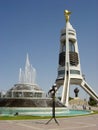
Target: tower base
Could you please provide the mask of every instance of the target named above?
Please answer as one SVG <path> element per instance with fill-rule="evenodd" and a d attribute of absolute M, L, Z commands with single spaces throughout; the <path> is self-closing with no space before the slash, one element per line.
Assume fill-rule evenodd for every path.
<path fill-rule="evenodd" d="M 68 84 L 73 85 L 78 85 L 86 91 L 92 98 L 98 102 L 98 96 L 96 92 L 89 86 L 91 85 L 87 85 L 89 84 L 83 79 L 71 78 L 70 81 L 70 83 Z M 65 93 L 63 90 L 61 101 L 65 106 L 68 106 L 68 101 L 69 95 L 68 86 L 63 86 L 65 89 Z M 64 78 L 60 78 L 62 79 L 57 79 L 56 82 L 58 89 L 60 88 L 60 85 L 61 87 L 64 83 Z M 68 82 L 67 80 L 66 82 Z"/>

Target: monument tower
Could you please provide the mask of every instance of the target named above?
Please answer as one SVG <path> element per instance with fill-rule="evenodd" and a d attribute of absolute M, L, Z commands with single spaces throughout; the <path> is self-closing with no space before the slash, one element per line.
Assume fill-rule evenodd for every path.
<path fill-rule="evenodd" d="M 59 60 L 58 71 L 58 75 L 56 81 L 57 87 L 63 86 L 63 88 L 61 102 L 67 106 L 68 106 L 69 94 L 69 89 L 70 85 L 78 85 L 82 87 L 85 91 L 97 101 L 98 101 L 98 96 L 94 91 L 88 84 L 84 79 L 81 71 L 80 60 L 78 46 L 77 40 L 76 33 L 75 29 L 73 28 L 69 21 L 70 19 L 71 12 L 67 10 L 65 10 L 64 13 L 66 21 L 66 27 L 65 27 L 61 30 L 60 45 Z"/>

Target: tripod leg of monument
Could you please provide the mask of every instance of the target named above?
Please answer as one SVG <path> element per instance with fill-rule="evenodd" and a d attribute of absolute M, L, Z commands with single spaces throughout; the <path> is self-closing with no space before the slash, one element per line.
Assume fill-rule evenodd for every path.
<path fill-rule="evenodd" d="M 83 80 L 81 84 L 81 87 L 92 97 L 98 102 L 98 96 L 95 92 L 90 86 L 91 85 L 86 84 L 88 83 Z"/>
<path fill-rule="evenodd" d="M 63 89 L 61 102 L 64 104 L 66 105 L 64 106 L 68 106 L 69 95 L 69 91 L 70 79 L 68 75 L 66 75 L 64 82 L 64 84 Z"/>

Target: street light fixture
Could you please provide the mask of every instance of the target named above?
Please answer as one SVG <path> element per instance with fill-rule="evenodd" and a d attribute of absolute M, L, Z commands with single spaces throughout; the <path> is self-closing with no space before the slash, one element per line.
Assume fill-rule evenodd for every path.
<path fill-rule="evenodd" d="M 59 125 L 58 121 L 56 120 L 55 113 L 55 94 L 57 90 L 57 87 L 55 83 L 49 91 L 48 94 L 51 94 L 52 100 L 52 116 L 50 120 L 45 124 L 48 124 L 53 118 L 58 125 Z"/>

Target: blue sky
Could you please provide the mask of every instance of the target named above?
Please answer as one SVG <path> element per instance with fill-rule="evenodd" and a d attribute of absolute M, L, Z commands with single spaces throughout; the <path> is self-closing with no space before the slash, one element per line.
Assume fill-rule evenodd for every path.
<path fill-rule="evenodd" d="M 73 26 L 76 29 L 80 55 L 82 72 L 85 74 L 87 82 L 91 85 L 94 90 L 98 93 L 98 79 L 97 77 L 98 71 L 97 67 L 98 63 L 98 50 L 97 52 L 98 46 L 98 9 L 97 4 L 98 6 L 98 0 L 0 0 L 0 90 L 7 90 L 13 86 L 13 84 L 18 83 L 18 75 L 20 67 L 24 68 L 25 64 L 25 60 L 27 52 L 29 53 L 30 61 L 32 65 L 36 68 L 37 72 L 37 81 L 38 85 L 46 91 L 49 89 L 54 82 L 57 76 L 58 59 L 60 40 L 60 31 L 65 25 L 64 10 L 67 9 L 72 11 L 70 22 Z M 82 96 L 82 90 L 81 93 Z"/>

